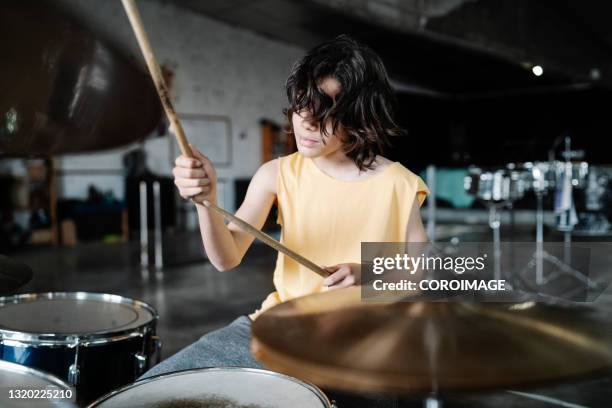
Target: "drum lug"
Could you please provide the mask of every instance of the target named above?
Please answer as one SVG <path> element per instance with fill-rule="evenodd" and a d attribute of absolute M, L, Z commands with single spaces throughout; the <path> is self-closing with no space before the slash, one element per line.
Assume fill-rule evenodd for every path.
<path fill-rule="evenodd" d="M 70 347 L 74 347 L 75 350 L 74 361 L 69 367 L 68 370 L 67 380 L 70 385 L 75 386 L 79 383 L 80 378 L 79 359 L 80 343 L 80 339 L 77 337 L 73 339 L 74 344 Z"/>
<path fill-rule="evenodd" d="M 335 401 L 332 401 L 331 403 L 331 407 L 329 408 L 338 408 L 338 407 Z"/>
<path fill-rule="evenodd" d="M 80 371 L 77 365 L 72 363 L 69 367 L 68 372 L 68 377 L 67 379 L 70 385 L 75 386 L 78 384 L 80 375 Z"/>
<path fill-rule="evenodd" d="M 153 343 L 153 348 L 152 353 L 156 354 L 155 355 L 155 364 L 158 364 L 161 360 L 161 352 L 163 344 L 163 343 L 160 337 L 156 335 L 150 336 Z"/>
<path fill-rule="evenodd" d="M 137 353 L 134 355 L 135 359 L 135 373 L 137 378 L 141 376 L 145 371 L 147 367 L 147 356 L 142 353 Z"/>

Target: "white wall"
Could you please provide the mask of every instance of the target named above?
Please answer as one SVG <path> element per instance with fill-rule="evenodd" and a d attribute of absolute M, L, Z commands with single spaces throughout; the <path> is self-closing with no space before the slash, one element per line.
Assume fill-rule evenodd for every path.
<path fill-rule="evenodd" d="M 171 5 L 149 0 L 139 0 L 138 5 L 153 48 L 160 63 L 166 63 L 174 68 L 173 94 L 178 112 L 229 116 L 231 121 L 232 139 L 232 166 L 217 169 L 219 176 L 228 180 L 224 199 L 226 206 L 233 210 L 233 179 L 252 176 L 261 163 L 261 134 L 258 120 L 265 118 L 279 122 L 283 121 L 281 111 L 285 104 L 284 83 L 293 62 L 303 54 L 303 49 L 263 37 L 253 32 L 228 25 Z M 144 65 L 139 49 L 120 2 L 116 0 L 93 1 L 89 0 L 54 0 L 57 5 L 69 11 L 86 25 L 106 38 L 116 47 L 134 56 Z M 84 197 L 89 183 L 97 183 L 105 190 L 112 189 L 118 197 L 123 195 L 122 174 L 94 175 L 79 175 L 71 172 L 61 178 L 60 196 Z M 157 172 L 169 174 L 167 139 L 147 142 L 151 168 Z M 101 153 L 78 157 L 68 156 L 60 159 L 60 168 L 78 167 L 85 157 L 92 168 L 109 165 L 109 157 Z M 111 156 L 119 157 L 125 149 L 111 152 Z"/>

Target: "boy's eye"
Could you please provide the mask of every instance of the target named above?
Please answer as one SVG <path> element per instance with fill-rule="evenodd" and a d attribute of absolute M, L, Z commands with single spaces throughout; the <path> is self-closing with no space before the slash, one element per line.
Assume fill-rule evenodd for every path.
<path fill-rule="evenodd" d="M 296 111 L 297 115 L 305 119 L 311 118 L 312 116 L 312 114 L 310 110 L 304 108 Z"/>

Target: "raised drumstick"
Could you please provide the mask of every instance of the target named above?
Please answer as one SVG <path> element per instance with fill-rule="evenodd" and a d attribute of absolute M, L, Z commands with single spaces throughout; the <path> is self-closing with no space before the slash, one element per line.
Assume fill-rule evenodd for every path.
<path fill-rule="evenodd" d="M 163 78 L 160 68 L 154 55 L 138 10 L 135 4 L 134 0 L 122 0 L 122 2 L 134 32 L 159 96 L 167 117 L 173 127 L 175 136 L 180 148 L 182 154 L 188 157 L 193 157 L 193 155 L 181 124 L 171 101 L 168 89 Z M 219 213 L 227 220 L 234 223 L 246 232 L 278 251 L 288 256 L 309 269 L 324 277 L 330 275 L 324 269 L 288 248 L 253 226 L 229 212 L 208 201 L 204 201 L 203 205 Z"/>

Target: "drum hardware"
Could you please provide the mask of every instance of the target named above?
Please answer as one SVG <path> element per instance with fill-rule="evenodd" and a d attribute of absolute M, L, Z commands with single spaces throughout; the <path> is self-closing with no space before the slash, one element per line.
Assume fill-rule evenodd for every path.
<path fill-rule="evenodd" d="M 504 207 L 512 209 L 512 203 L 521 198 L 524 194 L 526 189 L 525 184 L 520 172 L 517 172 L 511 165 L 509 168 L 504 170 L 484 171 L 477 167 L 472 167 L 468 168 L 468 174 L 464 180 L 464 188 L 468 193 L 473 195 L 488 208 L 489 216 L 489 226 L 493 234 L 494 274 L 495 279 L 501 279 L 501 217 L 498 211 Z"/>
<path fill-rule="evenodd" d="M 590 236 L 605 235 L 609 235 L 612 231 L 612 173 L 609 168 L 591 166 L 588 173 L 586 185 L 584 192 L 584 206 L 578 213 L 579 222 L 573 231 L 573 235 L 586 235 Z"/>
<path fill-rule="evenodd" d="M 142 346 L 141 351 L 134 355 L 135 359 L 135 377 L 137 378 L 141 376 L 145 372 L 147 365 L 147 357 L 146 353 L 147 349 L 147 343 L 145 339 L 146 329 L 141 333 L 142 342 Z"/>
<path fill-rule="evenodd" d="M 80 372 L 78 363 L 79 349 L 79 340 L 77 337 L 73 346 L 71 346 L 75 349 L 74 356 L 74 362 L 70 365 L 68 369 L 67 380 L 72 386 L 76 386 L 79 382 Z"/>
<path fill-rule="evenodd" d="M 425 395 L 431 405 L 439 402 L 439 396 L 445 393 L 503 389 L 539 384 L 550 384 L 603 372 L 612 366 L 612 333 L 607 310 L 563 301 L 530 301 L 515 303 L 431 302 L 425 301 L 403 302 L 361 302 L 361 288 L 353 287 L 293 299 L 267 310 L 253 322 L 252 350 L 255 357 L 267 367 L 314 383 L 325 388 L 397 394 Z"/>
<path fill-rule="evenodd" d="M 544 285 L 563 275 L 572 277 L 587 285 L 590 290 L 599 286 L 596 283 L 571 266 L 571 235 L 574 227 L 578 222 L 573 197 L 573 188 L 584 186 L 588 170 L 587 162 L 574 163 L 569 160 L 574 157 L 579 157 L 571 149 L 571 139 L 568 135 L 565 139 L 565 162 L 554 161 L 545 165 L 541 163 L 536 163 L 532 166 L 533 184 L 537 204 L 536 213 L 536 250 L 520 274 L 524 274 L 535 267 L 536 285 Z M 544 196 L 551 188 L 555 188 L 555 209 L 557 229 L 564 232 L 564 248 L 563 261 L 544 250 L 543 215 L 543 202 Z M 553 265 L 557 270 L 545 278 L 544 273 L 544 262 Z M 550 174 L 554 174 L 554 182 L 550 182 Z"/>
<path fill-rule="evenodd" d="M 520 273 L 521 275 L 529 272 L 530 270 L 535 269 L 536 285 L 545 285 L 561 275 L 557 274 L 552 274 L 547 279 L 544 275 L 544 262 L 548 263 L 557 268 L 557 272 L 560 272 L 568 276 L 571 276 L 584 283 L 590 288 L 596 288 L 598 285 L 579 271 L 571 267 L 571 259 L 568 257 L 571 252 L 571 231 L 566 233 L 564 243 L 565 247 L 564 254 L 564 261 L 561 260 L 544 250 L 544 233 L 543 229 L 544 220 L 543 199 L 547 189 L 534 190 L 536 197 L 536 249 L 530 260 Z"/>
<path fill-rule="evenodd" d="M 144 374 L 148 367 L 152 366 L 149 362 L 154 361 L 157 365 L 161 359 L 161 354 L 162 342 L 159 336 L 150 333 L 150 329 L 146 328 L 144 330 L 140 335 L 142 339 L 142 350 L 139 352 L 134 354 L 135 362 L 135 372 L 134 377 L 137 378 Z M 151 360 L 150 356 L 155 356 L 155 358 Z M 147 341 L 147 336 L 151 340 Z"/>
<path fill-rule="evenodd" d="M 136 353 L 135 356 L 136 363 L 135 376 L 137 378 L 143 374 L 145 372 L 146 368 L 147 361 L 147 357 L 141 353 Z"/>
<path fill-rule="evenodd" d="M 153 346 L 152 355 L 154 352 L 155 356 L 155 364 L 156 364 L 160 363 L 161 359 L 161 352 L 163 345 L 163 343 L 160 337 L 156 335 L 152 335 L 151 338 Z"/>

